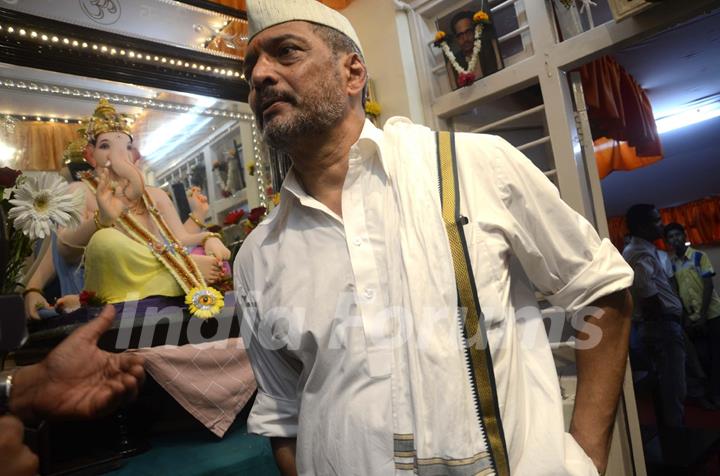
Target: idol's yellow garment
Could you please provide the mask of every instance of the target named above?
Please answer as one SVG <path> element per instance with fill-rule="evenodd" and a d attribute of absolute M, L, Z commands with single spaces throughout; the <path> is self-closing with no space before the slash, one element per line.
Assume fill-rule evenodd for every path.
<path fill-rule="evenodd" d="M 85 289 L 96 293 L 98 297 L 110 303 L 132 301 L 152 296 L 180 296 L 185 294 L 169 271 L 157 260 L 148 247 L 135 241 L 115 228 L 100 229 L 94 233 L 85 250 Z"/>

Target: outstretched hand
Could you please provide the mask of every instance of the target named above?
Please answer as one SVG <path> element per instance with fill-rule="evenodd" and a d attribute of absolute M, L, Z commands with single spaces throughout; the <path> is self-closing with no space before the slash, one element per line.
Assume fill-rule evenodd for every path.
<path fill-rule="evenodd" d="M 144 378 L 143 357 L 129 353 L 110 353 L 100 350 L 97 346 L 98 339 L 112 324 L 115 314 L 113 306 L 107 306 L 97 318 L 79 328 L 62 342 L 40 363 L 20 370 L 16 375 L 13 393 L 19 397 L 10 401 L 11 410 L 16 414 L 29 417 L 85 419 L 108 414 L 120 404 L 135 398 Z"/>

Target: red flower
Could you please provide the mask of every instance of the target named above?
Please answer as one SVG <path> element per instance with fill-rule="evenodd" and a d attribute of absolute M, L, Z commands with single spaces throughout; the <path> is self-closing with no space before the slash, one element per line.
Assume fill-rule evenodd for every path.
<path fill-rule="evenodd" d="M 250 211 L 249 216 L 248 214 L 248 219 L 253 225 L 257 225 L 265 215 L 267 211 L 265 207 L 256 207 Z"/>
<path fill-rule="evenodd" d="M 23 172 L 6 167 L 0 167 L 0 188 L 9 188 L 14 187 L 17 179 Z"/>
<path fill-rule="evenodd" d="M 92 291 L 83 290 L 79 295 L 79 299 L 81 306 L 86 307 L 90 304 L 91 300 L 93 300 L 96 296 L 96 292 Z"/>
<path fill-rule="evenodd" d="M 245 216 L 245 212 L 242 208 L 231 212 L 227 214 L 224 220 L 224 225 L 233 225 L 239 223 L 241 219 Z"/>
<path fill-rule="evenodd" d="M 474 83 L 476 79 L 476 75 L 474 73 L 470 72 L 468 73 L 460 73 L 458 77 L 458 86 L 461 87 L 465 87 L 470 85 Z"/>
<path fill-rule="evenodd" d="M 103 299 L 97 296 L 96 292 L 92 291 L 83 290 L 79 295 L 79 300 L 82 307 L 103 307 L 106 303 Z"/>

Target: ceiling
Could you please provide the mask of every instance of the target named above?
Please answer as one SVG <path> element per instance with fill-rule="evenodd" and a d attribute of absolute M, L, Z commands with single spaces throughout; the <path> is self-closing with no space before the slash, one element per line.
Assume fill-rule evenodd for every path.
<path fill-rule="evenodd" d="M 663 117 L 698 99 L 720 94 L 720 11 L 715 11 L 662 33 L 652 38 L 625 48 L 612 54 L 648 93 L 656 118 Z M 647 167 L 628 172 L 614 172 L 602 181 L 607 216 L 621 216 L 633 203 L 646 202 L 653 203 L 662 208 L 681 204 L 715 194 L 720 194 L 720 156 L 717 152 L 717 136 L 720 131 L 720 117 L 715 119 L 662 134 L 661 139 L 664 149 L 664 159 Z"/>
<path fill-rule="evenodd" d="M 133 133 L 136 144 L 151 168 L 161 170 L 170 162 L 186 151 L 190 151 L 208 140 L 216 130 L 220 131 L 238 119 L 205 114 L 210 107 L 215 111 L 239 113 L 245 110 L 239 103 L 183 93 L 98 79 L 76 76 L 0 63 L 0 117 L 8 114 L 26 116 L 30 120 L 36 117 L 77 120 L 85 118 L 92 114 L 98 100 L 97 94 L 110 97 L 119 113 L 134 116 Z M 18 82 L 22 81 L 29 85 L 76 89 L 94 93 L 91 97 L 61 95 L 30 88 L 16 89 L 3 86 L 8 81 Z M 153 100 L 155 105 L 146 107 L 113 101 L 113 97 Z M 158 104 L 188 107 L 188 112 L 168 111 L 166 107 L 160 108 Z"/>

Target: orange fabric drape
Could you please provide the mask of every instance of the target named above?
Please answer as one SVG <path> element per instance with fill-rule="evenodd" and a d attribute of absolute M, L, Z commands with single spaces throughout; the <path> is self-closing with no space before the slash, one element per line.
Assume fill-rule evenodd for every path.
<path fill-rule="evenodd" d="M 629 171 L 637 168 L 646 166 L 662 159 L 662 155 L 650 156 L 642 156 L 638 154 L 635 147 L 630 146 L 628 142 L 602 137 L 594 141 L 594 149 L 596 161 L 600 179 L 604 178 L 615 170 Z"/>
<path fill-rule="evenodd" d="M 635 149 L 631 154 L 629 150 L 617 150 L 616 156 L 625 155 L 620 162 L 622 168 L 613 168 L 613 161 L 605 161 L 605 156 L 598 158 L 599 169 L 607 171 L 605 176 L 614 170 L 630 170 L 648 165 L 662 158 L 662 146 L 658 135 L 651 104 L 645 92 L 629 73 L 611 57 L 606 56 L 580 67 L 585 99 L 594 139 L 605 137 L 620 142 L 627 142 L 628 146 Z"/>
<path fill-rule="evenodd" d="M 40 122 L 32 121 L 23 121 L 17 123 L 12 140 L 13 146 L 23 151 L 19 160 L 19 169 L 24 170 L 60 170 L 63 165 L 63 153 L 68 144 L 77 137 L 77 130 L 79 126 L 61 123 Z"/>
<path fill-rule="evenodd" d="M 667 208 L 659 210 L 664 223 L 677 222 L 684 226 L 689 240 L 696 245 L 720 243 L 720 196 L 693 201 L 680 206 Z M 622 217 L 613 217 L 608 220 L 610 239 L 617 248 L 622 250 L 624 237 L 628 232 L 624 216 Z M 663 248 L 663 244 L 657 243 Z"/>

